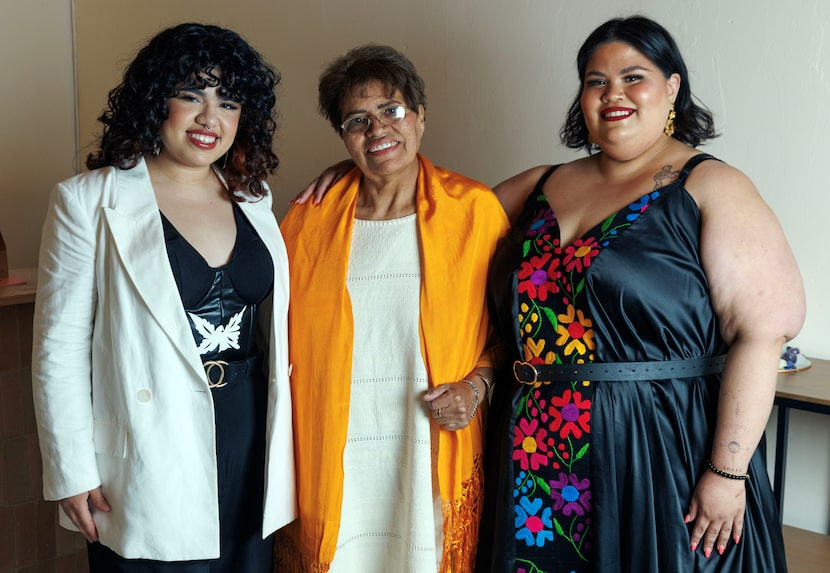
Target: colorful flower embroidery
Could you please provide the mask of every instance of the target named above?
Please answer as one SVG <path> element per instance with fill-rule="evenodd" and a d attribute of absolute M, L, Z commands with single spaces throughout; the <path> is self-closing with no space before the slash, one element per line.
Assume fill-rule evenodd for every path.
<path fill-rule="evenodd" d="M 554 214 L 548 207 L 543 207 L 538 209 L 533 222 L 529 225 L 526 233 L 526 237 L 532 237 L 541 236 L 556 225 L 556 219 Z"/>
<path fill-rule="evenodd" d="M 542 339 L 535 341 L 531 338 L 527 338 L 525 345 L 525 360 L 533 364 L 553 364 L 556 360 L 555 352 L 549 351 L 543 356 L 541 355 L 545 350 L 546 340 Z"/>
<path fill-rule="evenodd" d="M 578 239 L 571 245 L 565 249 L 565 259 L 564 257 L 565 270 L 569 272 L 574 270 L 578 273 L 581 273 L 590 266 L 591 262 L 599 252 L 597 241 L 591 237 L 584 239 Z"/>
<path fill-rule="evenodd" d="M 652 202 L 660 196 L 660 191 L 654 191 L 645 195 L 644 195 L 636 201 L 632 203 L 628 206 L 628 211 L 633 211 L 626 216 L 627 221 L 632 222 L 637 219 L 645 212 Z"/>
<path fill-rule="evenodd" d="M 543 507 L 542 499 L 535 499 L 531 501 L 528 497 L 522 497 L 518 505 L 515 505 L 516 516 L 515 521 L 516 531 L 516 539 L 523 540 L 529 546 L 543 547 L 546 541 L 553 541 L 553 523 L 551 517 L 551 507 Z M 536 514 L 542 509 L 541 516 Z"/>
<path fill-rule="evenodd" d="M 583 433 L 590 433 L 590 413 L 591 401 L 583 398 L 580 392 L 573 392 L 569 389 L 565 389 L 561 396 L 551 397 L 549 413 L 552 420 L 550 429 L 554 432 L 558 431 L 561 438 L 566 440 L 571 434 L 577 439 L 582 437 Z"/>
<path fill-rule="evenodd" d="M 531 416 L 535 418 L 538 417 L 542 423 L 546 423 L 549 418 L 546 408 L 547 402 L 540 391 L 536 390 L 530 397 L 528 403 L 528 411 Z"/>
<path fill-rule="evenodd" d="M 590 319 L 586 318 L 582 310 L 576 310 L 573 305 L 569 305 L 566 314 L 556 315 L 559 322 L 556 332 L 559 336 L 554 344 L 560 347 L 564 347 L 564 352 L 565 356 L 570 356 L 575 352 L 580 355 L 584 355 L 587 349 L 594 350 L 594 345 L 592 323 Z"/>
<path fill-rule="evenodd" d="M 520 312 L 518 316 L 521 330 L 525 334 L 531 335 L 539 328 L 539 314 L 535 307 L 531 308 L 527 303 L 522 303 L 520 306 Z"/>
<path fill-rule="evenodd" d="M 580 479 L 574 474 L 567 475 L 560 471 L 558 478 L 550 481 L 551 495 L 554 503 L 553 508 L 561 511 L 563 515 L 568 516 L 574 514 L 582 516 L 591 510 L 590 495 L 590 481 L 588 478 Z"/>
<path fill-rule="evenodd" d="M 531 258 L 529 262 L 522 262 L 519 272 L 519 277 L 520 281 L 518 287 L 519 293 L 526 293 L 532 299 L 538 299 L 541 301 L 545 301 L 549 293 L 554 294 L 560 290 L 555 281 L 559 274 L 556 269 L 560 263 L 557 258 L 546 270 L 546 266 L 552 255 L 549 251 L 540 256 Z"/>
<path fill-rule="evenodd" d="M 534 244 L 537 250 L 538 251 L 543 253 L 553 251 L 557 247 L 559 243 L 558 239 L 552 239 L 550 234 L 545 234 L 536 238 Z M 556 277 L 550 277 L 555 280 Z"/>
<path fill-rule="evenodd" d="M 548 440 L 546 442 L 547 430 L 539 426 L 539 421 L 534 419 L 529 420 L 519 420 L 519 426 L 514 433 L 514 448 L 513 459 L 520 462 L 522 469 L 527 470 L 527 469 L 538 470 L 541 465 L 548 465 Z"/>
<path fill-rule="evenodd" d="M 523 387 L 516 399 L 513 432 L 513 450 L 516 556 L 516 573 L 543 573 L 557 570 L 584 573 L 588 570 L 591 545 L 591 498 L 590 483 L 591 413 L 594 385 L 588 379 L 566 382 L 541 382 Z M 533 364 L 585 363 L 593 361 L 595 348 L 594 327 L 584 299 L 586 275 L 603 248 L 619 237 L 620 232 L 640 217 L 660 194 L 656 191 L 645 195 L 602 222 L 592 231 L 565 247 L 560 244 L 556 219 L 543 194 L 537 192 L 534 218 L 526 230 L 522 246 L 522 259 L 517 274 L 519 310 L 517 314 L 524 360 Z"/>

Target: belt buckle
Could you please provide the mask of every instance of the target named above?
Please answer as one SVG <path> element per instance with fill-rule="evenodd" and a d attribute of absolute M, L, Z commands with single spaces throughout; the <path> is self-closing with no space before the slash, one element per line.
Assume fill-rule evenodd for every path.
<path fill-rule="evenodd" d="M 228 363 L 220 360 L 216 361 L 211 360 L 203 363 L 208 382 L 209 388 L 220 388 L 226 386 L 228 382 L 224 382 L 225 372 L 224 368 Z M 212 382 L 210 374 L 214 367 L 219 369 L 219 376 L 217 382 Z"/>
<path fill-rule="evenodd" d="M 516 360 L 513 365 L 513 371 L 515 379 L 521 383 L 531 385 L 536 385 L 538 382 L 538 377 L 539 373 L 536 369 L 534 365 L 529 362 L 525 362 Z M 533 380 L 525 380 L 521 375 L 520 371 L 525 368 L 529 368 L 533 374 Z"/>

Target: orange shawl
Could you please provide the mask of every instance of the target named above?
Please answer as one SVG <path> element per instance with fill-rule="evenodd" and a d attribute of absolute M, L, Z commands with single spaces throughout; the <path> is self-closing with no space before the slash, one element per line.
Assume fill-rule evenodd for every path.
<path fill-rule="evenodd" d="M 289 333 L 299 515 L 299 519 L 278 533 L 275 552 L 278 571 L 303 572 L 327 571 L 334 556 L 339 531 L 343 480 L 342 458 L 347 435 L 353 341 L 353 320 L 346 281 L 351 235 L 361 174 L 356 168 L 334 186 L 319 206 L 295 205 L 280 225 L 288 251 L 292 295 L 289 314 Z M 491 191 L 482 184 L 433 165 L 419 154 L 420 169 L 417 182 L 416 213 L 421 252 L 420 336 L 422 353 L 431 386 L 460 380 L 478 365 L 491 366 L 486 346 L 489 328 L 485 297 L 487 270 L 498 239 L 506 233 L 509 225 L 504 211 Z M 483 493 L 481 459 L 483 436 L 483 411 L 464 430 L 439 432 L 437 473 L 443 509 L 444 542 L 441 573 L 467 573 L 473 569 Z"/>

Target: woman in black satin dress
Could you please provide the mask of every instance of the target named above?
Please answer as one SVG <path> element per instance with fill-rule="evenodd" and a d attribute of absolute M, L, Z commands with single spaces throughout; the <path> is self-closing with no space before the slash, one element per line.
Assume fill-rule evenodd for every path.
<path fill-rule="evenodd" d="M 36 310 L 33 376 L 46 498 L 60 502 L 62 523 L 86 536 L 91 573 L 271 573 L 274 531 L 296 517 L 287 338 L 288 277 L 285 248 L 271 209 L 271 197 L 265 179 L 279 164 L 273 151 L 276 72 L 237 33 L 214 26 L 181 23 L 156 35 L 127 67 L 122 83 L 110 93 L 99 147 L 86 161 L 90 171 L 57 184 L 43 231 Z"/>
<path fill-rule="evenodd" d="M 514 354 L 497 388 L 488 440 L 487 497 L 480 548 L 479 571 L 522 573 L 625 572 L 786 572 L 780 526 L 759 443 L 772 406 L 780 348 L 799 331 L 804 315 L 803 289 L 796 264 L 779 224 L 750 181 L 737 170 L 693 148 L 715 135 L 710 113 L 693 102 L 687 72 L 674 41 L 665 29 L 644 17 L 607 21 L 589 36 L 576 58 L 581 85 L 561 134 L 566 146 L 587 149 L 590 156 L 563 165 L 536 167 L 495 187 L 515 227 L 497 252 L 490 272 L 495 323 Z"/>

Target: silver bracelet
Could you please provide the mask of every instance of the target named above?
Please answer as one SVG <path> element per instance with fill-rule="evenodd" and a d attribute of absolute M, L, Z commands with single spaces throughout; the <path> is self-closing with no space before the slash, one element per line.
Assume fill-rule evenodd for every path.
<path fill-rule="evenodd" d="M 491 396 L 492 394 L 492 382 L 486 377 L 479 373 L 476 375 L 482 380 L 485 385 L 486 389 L 485 395 L 485 399 Z"/>
<path fill-rule="evenodd" d="M 473 382 L 467 379 L 463 379 L 462 381 L 466 382 L 473 390 L 475 394 L 475 404 L 469 419 L 471 420 L 474 418 L 480 403 L 480 395 L 479 391 Z"/>

